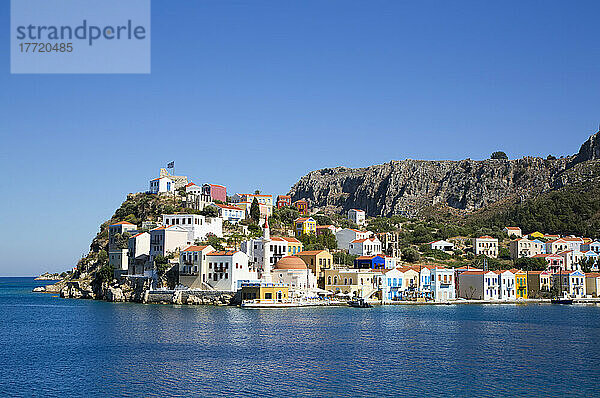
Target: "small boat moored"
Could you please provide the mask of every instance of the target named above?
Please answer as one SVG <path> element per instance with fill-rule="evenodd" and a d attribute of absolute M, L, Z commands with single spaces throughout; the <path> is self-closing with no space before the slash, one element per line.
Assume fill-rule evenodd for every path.
<path fill-rule="evenodd" d="M 551 303 L 554 304 L 567 304 L 565 305 L 573 304 L 573 299 L 568 298 L 564 297 L 566 298 L 555 298 L 551 299 Z"/>
<path fill-rule="evenodd" d="M 361 298 L 357 299 L 348 301 L 348 305 L 352 307 L 359 308 L 370 308 L 373 306 L 372 305 L 368 303 L 365 299 Z"/>

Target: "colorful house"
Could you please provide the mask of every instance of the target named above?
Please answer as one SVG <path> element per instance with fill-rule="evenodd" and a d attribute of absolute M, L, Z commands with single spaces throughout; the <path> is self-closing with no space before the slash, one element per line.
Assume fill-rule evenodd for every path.
<path fill-rule="evenodd" d="M 539 239 L 544 238 L 544 234 L 538 231 L 532 233 L 530 233 L 529 236 L 530 239 Z"/>
<path fill-rule="evenodd" d="M 547 262 L 548 266 L 548 270 L 552 272 L 557 272 L 562 269 L 564 269 L 564 258 L 561 256 L 557 254 L 539 254 L 532 257 L 535 258 L 544 258 Z"/>
<path fill-rule="evenodd" d="M 298 210 L 300 215 L 307 215 L 308 213 L 308 203 L 306 200 L 302 199 L 301 199 L 293 203 L 293 204 L 297 209 Z"/>
<path fill-rule="evenodd" d="M 301 217 L 294 220 L 295 228 L 295 232 L 298 237 L 304 234 L 308 235 L 311 234 L 316 234 L 316 221 L 311 217 Z"/>
<path fill-rule="evenodd" d="M 224 202 L 228 201 L 227 200 L 226 187 L 222 185 L 212 184 L 203 184 L 202 190 L 203 188 L 203 194 L 208 195 L 213 200 L 218 200 Z"/>
<path fill-rule="evenodd" d="M 527 299 L 528 297 L 527 272 L 522 270 L 513 269 L 509 270 L 515 275 L 516 299 Z"/>
<path fill-rule="evenodd" d="M 289 195 L 278 195 L 276 204 L 277 208 L 288 207 L 286 206 L 291 206 L 291 196 Z"/>
<path fill-rule="evenodd" d="M 312 271 L 315 276 L 319 278 L 323 277 L 323 270 L 331 268 L 333 264 L 333 255 L 327 250 L 313 250 L 309 251 L 301 251 L 296 254 L 296 256 L 302 259 Z"/>
<path fill-rule="evenodd" d="M 385 269 L 385 257 L 381 255 L 373 255 L 371 256 L 361 256 L 357 257 L 354 261 L 354 268 L 361 269 Z"/>

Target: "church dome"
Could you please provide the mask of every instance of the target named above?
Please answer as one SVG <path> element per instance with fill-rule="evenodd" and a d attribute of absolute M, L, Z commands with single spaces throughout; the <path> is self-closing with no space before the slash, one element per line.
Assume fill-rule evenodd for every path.
<path fill-rule="evenodd" d="M 286 256 L 279 260 L 275 265 L 274 269 L 285 270 L 289 270 L 294 269 L 303 270 L 307 269 L 305 262 L 301 258 L 294 256 Z"/>

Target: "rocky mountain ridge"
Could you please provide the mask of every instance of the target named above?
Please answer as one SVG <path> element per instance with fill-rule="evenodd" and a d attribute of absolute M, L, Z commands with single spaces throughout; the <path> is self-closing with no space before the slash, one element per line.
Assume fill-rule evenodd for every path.
<path fill-rule="evenodd" d="M 572 172 L 579 163 L 600 159 L 600 131 L 587 140 L 576 155 L 558 159 L 552 158 L 527 157 L 513 160 L 500 160 L 490 159 L 479 161 L 469 159 L 458 161 L 430 161 L 410 159 L 355 169 L 341 167 L 321 169 L 308 173 L 289 190 L 293 200 L 306 199 L 311 207 L 341 212 L 354 208 L 365 209 L 370 216 L 389 216 L 395 214 L 415 216 L 424 208 L 433 205 L 445 206 L 466 212 L 477 210 L 500 200 L 516 195 L 522 198 L 561 187 L 586 177 Z"/>

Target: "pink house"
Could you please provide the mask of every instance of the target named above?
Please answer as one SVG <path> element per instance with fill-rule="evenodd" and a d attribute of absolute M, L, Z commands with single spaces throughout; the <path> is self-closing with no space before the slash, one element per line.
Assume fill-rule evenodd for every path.
<path fill-rule="evenodd" d="M 218 200 L 224 202 L 226 202 L 227 198 L 226 191 L 226 187 L 221 185 L 211 184 L 204 184 L 203 187 L 203 193 L 210 196 L 212 200 Z"/>

